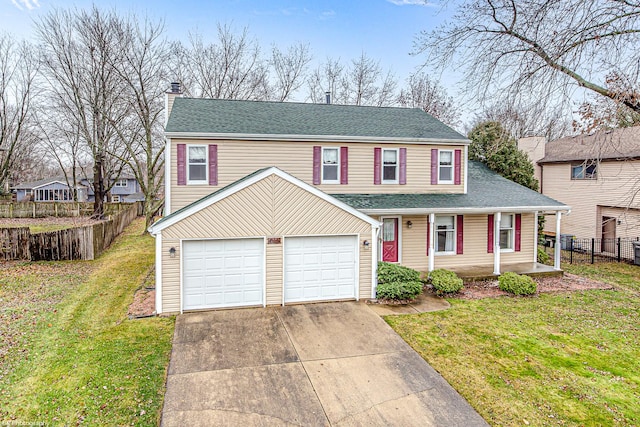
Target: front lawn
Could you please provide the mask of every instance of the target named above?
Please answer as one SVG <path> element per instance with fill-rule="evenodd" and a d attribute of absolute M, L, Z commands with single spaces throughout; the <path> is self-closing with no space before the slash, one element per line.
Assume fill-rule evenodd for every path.
<path fill-rule="evenodd" d="M 172 318 L 127 319 L 126 312 L 135 291 L 145 280 L 153 265 L 154 246 L 152 237 L 141 235 L 144 225 L 144 219 L 136 219 L 100 258 L 94 261 L 56 262 L 12 264 L 0 269 L 0 332 L 4 341 L 0 357 L 0 420 L 17 422 L 71 425 L 157 425 L 163 400 L 165 373 L 169 358 L 174 323 Z"/>
<path fill-rule="evenodd" d="M 640 267 L 613 263 L 590 266 L 565 266 L 567 271 L 612 283 L 617 289 L 613 291 L 586 291 L 525 297 L 506 297 L 478 300 L 448 299 L 452 306 L 449 310 L 418 315 L 388 316 L 385 320 L 463 395 L 491 425 L 561 425 L 565 426 L 640 425 L 640 327 Z"/>

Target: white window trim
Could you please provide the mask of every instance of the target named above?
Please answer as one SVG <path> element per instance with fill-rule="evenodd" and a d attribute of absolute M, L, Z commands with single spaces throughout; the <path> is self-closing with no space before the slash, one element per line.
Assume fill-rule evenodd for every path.
<path fill-rule="evenodd" d="M 192 144 L 186 145 L 186 159 L 185 166 L 186 164 L 187 185 L 197 185 L 208 184 L 209 176 L 209 154 L 208 145 Z M 195 148 L 197 147 L 203 147 L 205 150 L 205 160 L 204 164 L 205 168 L 205 178 L 202 180 L 190 180 L 190 159 L 189 155 L 190 151 L 190 148 Z"/>
<path fill-rule="evenodd" d="M 451 215 L 435 215 L 433 225 L 434 231 L 433 235 L 434 241 L 434 252 L 435 256 L 448 256 L 457 254 L 457 215 L 453 214 Z M 453 217 L 453 251 L 437 251 L 438 246 L 437 241 L 437 236 L 438 232 L 436 223 L 438 217 Z"/>
<path fill-rule="evenodd" d="M 119 195 L 112 195 L 112 202 L 116 203 L 120 203 L 121 201 L 121 196 Z"/>
<path fill-rule="evenodd" d="M 341 175 L 341 153 L 340 147 L 322 147 L 321 150 L 321 184 L 340 184 L 341 180 L 340 181 Z M 325 149 L 337 150 L 337 180 L 329 180 L 324 178 L 324 153 Z"/>
<path fill-rule="evenodd" d="M 438 184 L 454 184 L 455 164 L 455 154 L 454 150 L 441 150 L 441 148 L 438 152 Z M 451 153 L 451 166 L 446 166 L 451 168 L 451 180 L 443 180 L 441 177 L 441 153 L 446 152 Z"/>
<path fill-rule="evenodd" d="M 503 230 L 504 219 L 507 215 L 511 217 L 511 224 L 512 224 L 511 228 L 512 232 L 511 235 L 510 248 L 504 248 L 500 245 L 500 253 L 506 253 L 515 252 L 515 237 L 516 231 L 515 218 L 515 214 L 511 213 L 503 213 L 501 216 L 500 226 L 499 233 Z M 500 234 L 498 237 L 498 241 L 500 241 Z"/>
<path fill-rule="evenodd" d="M 120 179 L 116 181 L 114 185 L 116 187 L 127 187 L 128 185 L 127 179 Z M 124 183 L 124 184 L 121 183 L 125 182 Z"/>
<path fill-rule="evenodd" d="M 382 148 L 381 153 L 381 166 L 380 164 L 381 170 L 380 169 L 381 183 L 383 184 L 399 184 L 399 172 L 400 167 L 399 150 L 398 148 L 392 149 L 386 148 Z M 384 180 L 384 151 L 392 151 L 396 152 L 396 165 L 395 180 Z"/>

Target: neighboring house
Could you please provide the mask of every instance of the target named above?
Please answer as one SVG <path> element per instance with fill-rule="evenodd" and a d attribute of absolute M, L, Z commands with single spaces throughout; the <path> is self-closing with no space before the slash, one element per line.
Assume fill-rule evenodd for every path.
<path fill-rule="evenodd" d="M 570 207 L 496 175 L 482 165 L 467 161 L 468 140 L 420 109 L 180 98 L 176 92 L 168 93 L 165 216 L 148 229 L 156 239 L 156 312 L 165 313 L 225 307 L 273 305 L 314 301 L 375 298 L 378 260 L 398 263 L 423 271 L 486 265 L 498 273 L 520 263 L 536 264 L 536 216 L 542 212 L 566 212 Z"/>
<path fill-rule="evenodd" d="M 43 202 L 72 202 L 74 199 L 72 186 L 69 186 L 63 177 L 55 177 L 17 185 L 12 188 L 16 195 L 16 202 L 30 201 Z M 76 186 L 77 191 L 78 201 L 83 202 L 88 201 L 88 196 L 89 188 L 81 183 Z"/>
<path fill-rule="evenodd" d="M 519 140 L 519 146 L 530 153 L 540 177 L 541 192 L 572 207 L 571 215 L 567 216 L 563 222 L 563 233 L 582 238 L 636 238 L 640 236 L 640 127 L 631 127 L 563 138 L 545 143 L 544 138 L 527 138 Z M 551 230 L 553 226 L 546 225 L 546 229 Z M 530 147 L 543 147 L 534 150 Z"/>
<path fill-rule="evenodd" d="M 57 177 L 37 181 L 20 184 L 12 188 L 16 194 L 16 200 L 19 202 L 26 201 L 49 202 L 73 202 L 73 194 L 72 187 L 68 185 L 63 177 Z M 115 202 L 132 203 L 138 201 L 144 201 L 144 195 L 140 191 L 140 185 L 134 177 L 130 176 L 123 176 L 115 181 L 111 191 L 111 201 Z M 92 180 L 85 178 L 79 178 L 77 188 L 79 202 L 93 202 L 95 198 L 92 184 Z"/>

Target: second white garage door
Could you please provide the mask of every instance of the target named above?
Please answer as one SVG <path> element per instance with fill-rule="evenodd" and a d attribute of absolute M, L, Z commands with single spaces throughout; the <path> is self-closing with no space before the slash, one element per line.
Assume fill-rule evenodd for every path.
<path fill-rule="evenodd" d="M 263 305 L 264 272 L 264 239 L 233 239 L 231 240 L 207 240 L 187 241 L 183 243 L 183 310 L 248 306 Z"/>
<path fill-rule="evenodd" d="M 284 239 L 284 302 L 296 302 L 347 299 L 355 298 L 356 294 L 357 274 L 357 236 L 321 236 L 317 237 L 288 237 Z"/>

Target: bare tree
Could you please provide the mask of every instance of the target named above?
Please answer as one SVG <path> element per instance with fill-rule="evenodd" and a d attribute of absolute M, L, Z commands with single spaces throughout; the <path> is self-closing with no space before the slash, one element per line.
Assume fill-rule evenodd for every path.
<path fill-rule="evenodd" d="M 343 64 L 341 64 L 340 59 L 335 59 L 327 58 L 327 60 L 319 65 L 310 75 L 307 79 L 308 93 L 308 99 L 314 103 L 321 103 L 325 102 L 325 95 L 328 91 L 332 98 L 332 102 L 339 104 L 347 104 L 346 100 L 342 100 L 342 92 L 339 92 L 342 78 L 345 68 Z"/>
<path fill-rule="evenodd" d="M 34 83 L 38 69 L 38 65 L 31 46 L 26 43 L 15 43 L 9 35 L 0 35 L 0 193 L 8 193 L 11 178 L 20 162 L 30 155 L 37 140 L 33 117 L 33 100 L 35 93 Z"/>
<path fill-rule="evenodd" d="M 207 98 L 265 100 L 269 98 L 268 67 L 260 52 L 260 47 L 257 41 L 251 39 L 246 28 L 238 35 L 234 34 L 230 26 L 218 24 L 218 43 L 205 43 L 199 34 L 191 34 L 190 38 L 191 46 L 187 49 L 188 55 L 188 68 L 189 78 L 193 83 L 193 87 L 187 88 L 193 96 Z"/>
<path fill-rule="evenodd" d="M 281 51 L 278 47 L 273 46 L 272 51 L 271 65 L 275 75 L 275 81 L 273 90 L 276 101 L 285 101 L 291 97 L 304 83 L 303 79 L 309 63 L 311 60 L 311 56 L 308 44 L 299 43 L 288 48 L 286 52 Z"/>
<path fill-rule="evenodd" d="M 548 1 L 526 0 L 469 0 L 460 3 L 456 14 L 450 21 L 430 32 L 424 32 L 417 42 L 418 52 L 428 53 L 428 62 L 442 68 L 453 65 L 464 69 L 468 92 L 484 99 L 501 91 L 505 98 L 530 91 L 543 96 L 561 96 L 566 101 L 578 86 L 625 105 L 635 111 L 640 111 L 639 81 L 640 69 L 640 52 L 637 48 L 640 37 L 640 3 L 635 1 L 613 0 L 564 0 Z M 624 91 L 606 83 L 605 75 L 614 72 L 629 82 Z"/>
<path fill-rule="evenodd" d="M 453 127 L 459 126 L 461 113 L 459 106 L 455 105 L 453 98 L 447 94 L 446 89 L 437 82 L 432 80 L 427 73 L 421 72 L 411 75 L 407 80 L 407 86 L 401 90 L 398 99 L 398 103 L 405 107 L 418 108 L 422 109 L 439 120 Z"/>
<path fill-rule="evenodd" d="M 42 46 L 42 64 L 49 97 L 57 99 L 56 115 L 62 115 L 79 130 L 82 139 L 90 151 L 94 165 L 93 182 L 95 196 L 94 213 L 95 217 L 103 217 L 103 200 L 126 164 L 107 154 L 123 150 L 123 141 L 118 138 L 115 126 L 127 116 L 128 111 L 119 98 L 124 90 L 123 82 L 113 66 L 113 61 L 121 53 L 117 38 L 119 19 L 115 12 L 104 12 L 95 7 L 91 9 L 67 11 L 55 10 L 36 23 L 36 30 Z"/>
<path fill-rule="evenodd" d="M 389 69 L 384 75 L 379 61 L 376 61 L 369 57 L 363 52 L 360 57 L 351 61 L 351 65 L 343 76 L 342 81 L 342 88 L 344 95 L 347 104 L 358 105 L 364 105 L 387 106 L 395 103 L 395 89 L 397 85 L 395 78 Z"/>
<path fill-rule="evenodd" d="M 126 141 L 124 153 L 112 153 L 113 156 L 120 156 L 121 160 L 126 163 L 140 185 L 145 198 L 145 212 L 146 226 L 150 225 L 154 214 L 163 203 L 159 195 L 163 181 L 164 153 L 165 146 L 162 131 L 164 107 L 164 84 L 167 80 L 168 71 L 166 66 L 170 53 L 167 43 L 162 37 L 164 30 L 163 24 L 146 20 L 141 23 L 133 17 L 121 21 L 119 36 L 120 56 L 113 66 L 120 79 L 125 83 L 123 101 L 126 105 L 129 113 L 127 119 L 113 124 L 121 140 Z"/>

